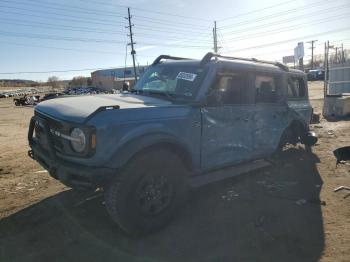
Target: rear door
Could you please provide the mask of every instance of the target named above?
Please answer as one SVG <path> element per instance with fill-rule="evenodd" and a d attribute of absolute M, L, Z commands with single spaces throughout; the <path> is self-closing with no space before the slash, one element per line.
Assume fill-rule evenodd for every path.
<path fill-rule="evenodd" d="M 310 122 L 312 115 L 312 107 L 310 103 L 308 98 L 308 94 L 307 83 L 305 77 L 298 75 L 290 75 L 288 76 L 287 93 L 287 99 L 289 108 L 295 111 L 306 123 L 310 123 Z"/>
<path fill-rule="evenodd" d="M 207 169 L 224 165 L 231 164 L 250 159 L 253 145 L 253 132 L 252 134 L 254 112 L 252 78 L 252 74 L 238 71 L 232 72 L 219 72 L 217 76 L 214 84 L 210 90 L 207 99 L 207 104 L 201 109 L 202 119 L 201 157 L 202 168 Z"/>
<path fill-rule="evenodd" d="M 255 78 L 255 104 L 254 127 L 254 134 L 255 142 L 253 147 L 256 157 L 260 157 L 273 152 L 277 148 L 281 135 L 286 127 L 288 121 L 287 116 L 287 106 L 283 99 L 283 92 L 284 80 L 283 75 L 275 73 L 257 72 Z"/>

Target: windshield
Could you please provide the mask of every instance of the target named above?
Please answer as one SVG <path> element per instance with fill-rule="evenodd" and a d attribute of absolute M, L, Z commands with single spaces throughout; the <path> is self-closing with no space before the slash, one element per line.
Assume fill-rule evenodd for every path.
<path fill-rule="evenodd" d="M 203 68 L 194 65 L 188 66 L 169 64 L 159 64 L 161 65 L 152 66 L 147 70 L 138 82 L 133 89 L 134 92 L 144 93 L 152 95 L 163 95 L 169 98 L 174 99 L 178 99 L 189 100 L 193 99 L 202 80 L 203 76 Z"/>

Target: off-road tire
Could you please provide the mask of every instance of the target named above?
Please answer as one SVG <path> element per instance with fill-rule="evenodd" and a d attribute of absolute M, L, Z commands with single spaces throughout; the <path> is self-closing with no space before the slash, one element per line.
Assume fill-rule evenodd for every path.
<path fill-rule="evenodd" d="M 297 142 L 297 137 L 292 128 L 293 127 L 287 127 L 282 134 L 277 148 L 276 153 L 278 153 L 282 152 L 285 145 L 290 144 L 296 144 Z"/>
<path fill-rule="evenodd" d="M 175 211 L 179 208 L 186 198 L 187 194 L 187 182 L 186 184 L 187 173 L 186 169 L 179 157 L 175 153 L 162 149 L 153 149 L 139 154 L 130 161 L 126 166 L 105 188 L 105 200 L 107 211 L 112 218 L 120 227 L 124 231 L 129 234 L 136 235 L 151 233 L 160 229 L 171 220 Z M 148 200 L 138 200 L 140 185 L 146 180 L 152 177 L 161 177 L 169 183 L 168 188 L 172 188 L 172 195 L 169 197 L 170 201 L 165 208 L 158 213 L 154 214 L 145 213 L 141 203 Z M 167 202 L 169 198 L 164 198 Z M 152 207 L 149 211 L 152 212 Z M 163 203 L 163 199 L 160 201 Z"/>

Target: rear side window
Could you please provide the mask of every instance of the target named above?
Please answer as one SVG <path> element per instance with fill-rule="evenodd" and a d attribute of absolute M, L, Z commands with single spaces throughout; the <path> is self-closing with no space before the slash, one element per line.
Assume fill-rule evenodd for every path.
<path fill-rule="evenodd" d="M 293 77 L 288 79 L 288 87 L 287 94 L 288 98 L 301 98 L 306 96 L 306 88 L 304 80 L 301 78 Z"/>
<path fill-rule="evenodd" d="M 273 103 L 277 102 L 277 98 L 276 79 L 272 76 L 268 76 L 258 75 L 256 76 L 255 85 L 255 89 L 256 93 L 255 98 L 256 103 Z"/>
<path fill-rule="evenodd" d="M 212 92 L 209 98 L 210 104 L 223 105 L 244 104 L 248 104 L 250 101 L 249 86 L 249 75 L 244 73 L 232 73 L 228 74 L 224 73 L 223 74 L 219 73 L 216 82 L 212 88 Z"/>

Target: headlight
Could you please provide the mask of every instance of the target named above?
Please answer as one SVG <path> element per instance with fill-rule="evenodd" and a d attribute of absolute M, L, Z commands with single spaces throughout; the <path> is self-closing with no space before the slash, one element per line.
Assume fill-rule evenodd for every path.
<path fill-rule="evenodd" d="M 79 128 L 74 128 L 71 133 L 70 135 L 72 139 L 71 142 L 72 147 L 77 153 L 81 153 L 86 149 L 86 145 L 87 143 L 85 133 Z"/>

